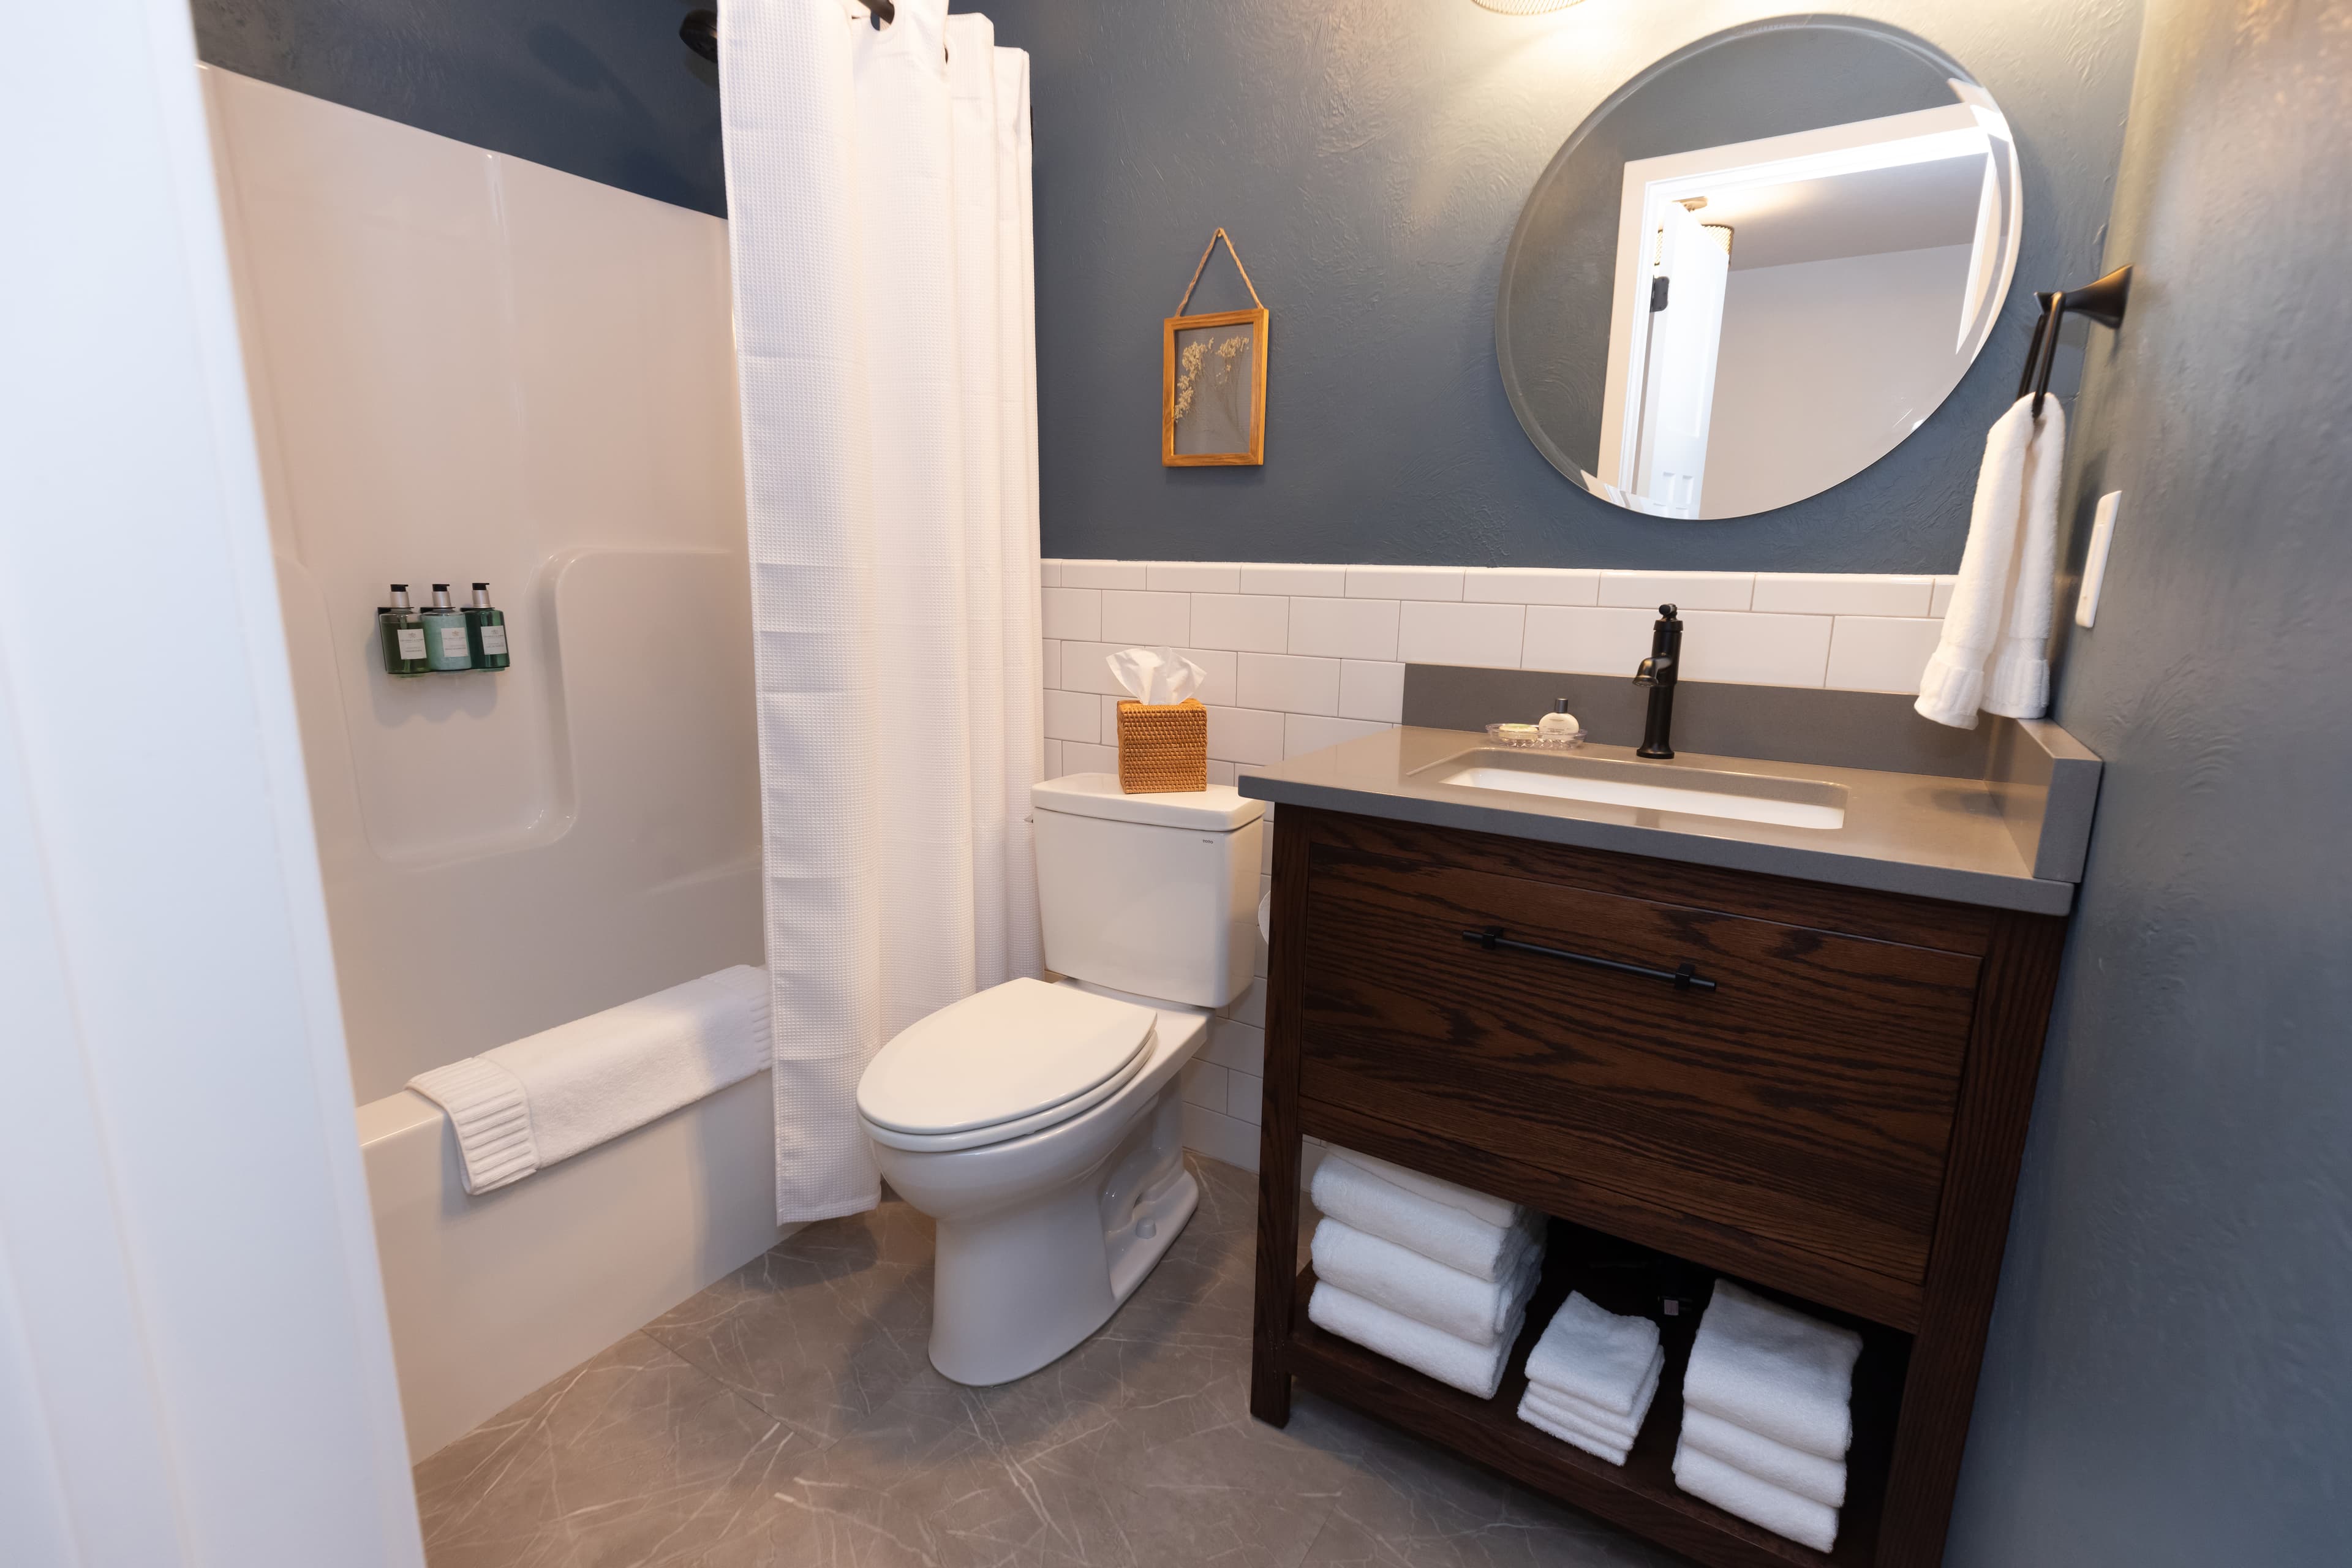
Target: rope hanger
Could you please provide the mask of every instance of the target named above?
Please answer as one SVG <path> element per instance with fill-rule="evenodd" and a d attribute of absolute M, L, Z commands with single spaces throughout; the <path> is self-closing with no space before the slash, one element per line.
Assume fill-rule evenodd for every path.
<path fill-rule="evenodd" d="M 1252 298 L 1254 306 L 1260 310 L 1264 310 L 1262 300 L 1257 296 L 1245 268 L 1225 230 L 1219 226 L 1205 247 L 1180 302 L 1175 315 L 1180 317 L 1183 315 L 1207 262 L 1218 242 L 1223 241 Z"/>

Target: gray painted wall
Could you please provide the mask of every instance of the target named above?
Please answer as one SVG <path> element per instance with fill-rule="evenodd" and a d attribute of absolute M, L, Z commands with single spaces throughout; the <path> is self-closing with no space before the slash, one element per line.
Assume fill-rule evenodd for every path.
<path fill-rule="evenodd" d="M 694 0 L 192 0 L 200 56 L 212 65 L 656 198 L 723 216 L 724 186 L 716 70 L 683 47 L 677 28 Z"/>
<path fill-rule="evenodd" d="M 1181 5 L 1081 0 L 982 0 L 1004 43 L 1030 49 L 1034 62 L 1043 510 L 1046 552 L 1072 556 L 1906 572 L 1954 570 L 1985 428 L 2011 394 L 2032 320 L 2031 289 L 2087 279 L 2098 258 L 2138 26 L 2138 0 L 1874 1 L 1844 7 L 1924 37 L 1962 62 L 1993 92 L 2021 131 L 2027 207 L 2017 292 L 1984 360 L 1924 429 L 1885 460 L 1822 497 L 1750 519 L 1689 524 L 1641 520 L 1574 490 L 1523 437 L 1501 389 L 1491 342 L 1496 282 L 1517 215 L 1540 171 L 1592 106 L 1656 58 L 1730 25 L 1797 9 L 1781 4 L 1594 0 L 1546 17 L 1501 16 L 1462 0 L 1188 0 Z M 1272 314 L 1267 464 L 1262 468 L 1170 470 L 1158 464 L 1159 331 L 1212 228 L 1230 229 Z M 1195 308 L 1247 304 L 1221 259 Z"/>
<path fill-rule="evenodd" d="M 2352 1554 L 2352 530 L 2345 524 L 2352 481 L 2352 300 L 2340 280 L 2352 230 L 2352 6 L 2340 0 L 2150 0 L 2109 253 L 2139 268 L 2130 315 L 2112 352 L 2095 354 L 2075 427 L 2083 506 L 2106 488 L 2126 492 L 2098 625 L 2067 648 L 2055 716 L 2107 763 L 2095 841 L 2051 1037 L 1948 1559 L 1955 1567 L 2334 1568 Z"/>

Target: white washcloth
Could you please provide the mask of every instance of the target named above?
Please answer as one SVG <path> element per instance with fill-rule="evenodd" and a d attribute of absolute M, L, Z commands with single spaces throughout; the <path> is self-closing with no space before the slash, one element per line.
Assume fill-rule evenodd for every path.
<path fill-rule="evenodd" d="M 2045 398 L 2040 421 L 2032 419 L 2030 397 L 2021 399 L 1991 426 L 1988 439 L 1957 584 L 1945 616 L 1938 645 L 1923 673 L 1916 710 L 1925 717 L 1953 727 L 1975 728 L 1979 709 L 2011 717 L 2039 718 L 2046 710 L 2057 504 L 2064 444 L 2064 416 L 2056 398 Z"/>
<path fill-rule="evenodd" d="M 1630 1416 L 1643 1384 L 1654 1378 L 1662 1355 L 1659 1327 L 1648 1318 L 1612 1314 L 1579 1293 L 1572 1293 L 1549 1323 L 1528 1360 L 1528 1378 L 1552 1391 L 1572 1394 L 1618 1416 Z"/>
<path fill-rule="evenodd" d="M 1578 1412 L 1565 1409 L 1546 1399 L 1536 1385 L 1530 1384 L 1516 1412 L 1521 1420 L 1610 1464 L 1623 1466 L 1630 1452 L 1632 1439 L 1597 1426 Z"/>
<path fill-rule="evenodd" d="M 1500 1336 L 1512 1312 L 1526 1300 L 1533 1274 L 1541 1268 L 1541 1247 L 1530 1239 L 1525 1244 L 1509 1273 L 1500 1281 L 1486 1281 L 1326 1215 L 1318 1225 L 1309 1248 L 1316 1275 L 1342 1289 L 1477 1345 L 1492 1345 Z"/>
<path fill-rule="evenodd" d="M 477 1194 L 502 1187 L 752 1075 L 771 1062 L 770 986 L 766 970 L 738 965 L 420 1074 L 407 1085 L 444 1107 L 458 1137 L 466 1191 Z"/>
<path fill-rule="evenodd" d="M 1767 1482 L 1691 1447 L 1686 1439 L 1678 1444 L 1673 1470 L 1680 1489 L 1765 1529 L 1825 1553 L 1833 1548 L 1839 1520 L 1839 1511 Z"/>
<path fill-rule="evenodd" d="M 1582 1398 L 1530 1379 L 1528 1386 L 1541 1405 L 1574 1416 L 1615 1441 L 1629 1443 L 1639 1435 L 1662 1378 L 1664 1357 L 1661 1350 L 1636 1396 L 1632 1410 L 1624 1415 L 1611 1411 Z"/>
<path fill-rule="evenodd" d="M 1309 1299 L 1308 1318 L 1321 1328 L 1481 1399 L 1493 1398 L 1524 1314 L 1524 1300 L 1514 1310 L 1503 1334 L 1490 1346 L 1477 1346 L 1319 1280 Z"/>
<path fill-rule="evenodd" d="M 1517 1261 L 1519 1251 L 1541 1224 L 1540 1216 L 1526 1215 L 1511 1226 L 1491 1224 L 1454 1206 L 1399 1187 L 1347 1159 L 1328 1157 L 1319 1163 L 1309 1190 L 1315 1209 L 1362 1232 L 1381 1237 L 1485 1281 L 1499 1281 Z"/>
<path fill-rule="evenodd" d="M 1684 1385 L 1685 1405 L 1823 1458 L 1843 1459 L 1852 1442 L 1851 1383 L 1862 1340 L 1852 1331 L 1832 1326 L 1760 1298 L 1727 1280 L 1718 1279 L 1696 1338 Z"/>
<path fill-rule="evenodd" d="M 1680 1437 L 1685 1445 L 1757 1478 L 1830 1508 L 1841 1508 L 1845 1500 L 1847 1472 L 1844 1461 L 1825 1458 L 1788 1446 L 1697 1409 L 1685 1406 Z"/>
<path fill-rule="evenodd" d="M 1521 1223 L 1528 1214 L 1523 1205 L 1349 1150 L 1334 1147 L 1328 1157 L 1344 1159 L 1392 1184 L 1463 1211 L 1491 1225 L 1511 1227 Z"/>

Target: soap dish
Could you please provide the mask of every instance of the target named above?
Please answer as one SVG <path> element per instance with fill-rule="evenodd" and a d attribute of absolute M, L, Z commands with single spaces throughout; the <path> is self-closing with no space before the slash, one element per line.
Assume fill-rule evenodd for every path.
<path fill-rule="evenodd" d="M 1530 726 L 1491 723 L 1485 728 L 1490 743 L 1517 748 L 1552 751 L 1566 751 L 1579 748 L 1585 742 L 1587 732 L 1580 729 L 1565 734 L 1536 735 L 1505 732 L 1510 731 L 1526 731 Z"/>

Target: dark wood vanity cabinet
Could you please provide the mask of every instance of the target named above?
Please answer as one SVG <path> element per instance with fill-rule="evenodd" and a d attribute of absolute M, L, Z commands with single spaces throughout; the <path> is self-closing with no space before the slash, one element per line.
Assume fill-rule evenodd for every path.
<path fill-rule="evenodd" d="M 1263 1125 L 1253 1411 L 1270 1423 L 1286 1421 L 1293 1378 L 1712 1564 L 1846 1562 L 1921 1568 L 1940 1561 L 2063 933 L 2063 920 L 1285 805 L 1275 819 L 1274 927 Z M 1827 1557 L 1717 1510 L 1675 1488 L 1669 1469 L 1680 1417 L 1679 1365 L 1696 1321 L 1666 1321 L 1670 1370 L 1626 1468 L 1592 1459 L 1516 1419 L 1525 1352 L 1570 1288 L 1626 1311 L 1615 1249 L 1684 1269 L 1697 1291 L 1720 1272 L 1863 1331 L 1849 1496 L 1836 1551 Z M 1497 1397 L 1477 1401 L 1318 1330 L 1306 1320 L 1297 1198 L 1303 1140 L 1311 1135 L 1533 1205 L 1555 1222 L 1544 1283 Z"/>

